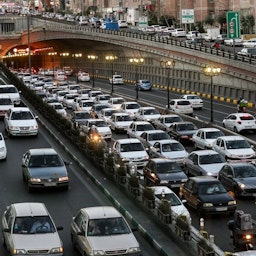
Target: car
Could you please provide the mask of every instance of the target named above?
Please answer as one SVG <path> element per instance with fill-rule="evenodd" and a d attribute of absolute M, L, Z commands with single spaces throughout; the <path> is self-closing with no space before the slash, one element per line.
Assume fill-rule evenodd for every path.
<path fill-rule="evenodd" d="M 103 255 L 113 254 L 132 255 L 137 256 L 141 255 L 141 251 L 140 246 L 126 220 L 113 206 L 96 206 L 94 207 L 81 208 L 72 219 L 71 224 L 71 239 L 73 247 L 79 251 L 81 255 L 96 255 L 95 252 L 99 252 Z"/>
<path fill-rule="evenodd" d="M 237 38 L 233 39 L 225 39 L 224 41 L 224 45 L 229 46 L 243 46 L 243 40 L 240 38 Z"/>
<path fill-rule="evenodd" d="M 223 136 L 219 137 L 214 141 L 213 146 L 213 150 L 214 150 L 223 155 L 227 161 L 239 161 L 248 162 L 255 161 L 256 156 L 256 152 L 255 151 L 246 139 L 241 136 L 237 135 L 231 135 L 227 136 Z"/>
<path fill-rule="evenodd" d="M 147 153 L 145 148 L 141 142 L 138 139 L 134 138 L 130 138 L 126 139 L 121 139 L 115 140 L 115 141 L 112 147 L 112 151 L 114 156 L 114 162 L 115 168 L 120 167 L 121 163 L 123 163 L 127 165 L 132 162 L 136 165 L 137 171 L 139 175 L 143 175 L 142 170 L 143 168 L 147 163 L 149 159 L 148 153 Z"/>
<path fill-rule="evenodd" d="M 227 34 L 220 34 L 218 35 L 217 36 L 215 42 L 217 42 L 221 44 L 224 44 L 225 39 L 227 39 Z"/>
<path fill-rule="evenodd" d="M 1 132 L 0 133 L 0 160 L 6 160 L 7 156 L 7 149 L 5 141 L 5 138 Z"/>
<path fill-rule="evenodd" d="M 54 79 L 58 81 L 65 81 L 67 78 L 66 74 L 64 73 L 66 72 L 60 71 L 56 71 L 56 73 L 54 75 Z"/>
<path fill-rule="evenodd" d="M 186 38 L 189 39 L 193 39 L 201 36 L 200 32 L 196 30 L 197 31 L 188 31 L 187 35 L 186 33 Z"/>
<path fill-rule="evenodd" d="M 232 113 L 225 117 L 223 121 L 222 122 L 223 127 L 224 127 L 237 133 L 246 132 L 250 131 L 255 133 L 256 131 L 256 120 L 254 116 L 252 114 L 248 113 Z"/>
<path fill-rule="evenodd" d="M 0 95 L 0 117 L 4 118 L 4 117 L 6 113 L 9 109 L 14 107 L 14 104 L 10 97 L 6 96 L 4 96 Z"/>
<path fill-rule="evenodd" d="M 87 111 L 81 110 L 79 111 L 73 111 L 71 115 L 71 122 L 73 123 L 74 127 L 79 127 L 80 125 L 84 124 L 86 120 L 91 119 L 90 113 Z"/>
<path fill-rule="evenodd" d="M 63 103 L 64 96 L 67 94 L 68 94 L 70 93 L 66 90 L 60 90 L 56 91 L 56 99 L 61 103 Z"/>
<path fill-rule="evenodd" d="M 123 77 L 120 75 L 113 75 L 113 76 L 109 78 L 109 82 L 110 84 L 119 85 L 123 85 L 124 83 Z"/>
<path fill-rule="evenodd" d="M 49 252 L 48 254 L 61 256 L 64 255 L 64 250 L 63 243 L 58 233 L 58 232 L 64 228 L 60 226 L 56 227 L 52 218 L 44 203 L 38 202 L 23 202 L 19 203 L 15 203 L 7 206 L 2 216 L 1 223 L 2 232 L 3 236 L 3 242 L 7 250 L 9 255 L 28 255 L 32 252 L 41 255 L 46 253 L 44 252 Z M 41 222 L 41 226 L 38 226 L 36 230 L 32 230 L 33 224 L 36 224 Z"/>
<path fill-rule="evenodd" d="M 144 131 L 138 138 L 143 144 L 146 148 L 150 148 L 149 147 L 154 145 L 155 142 L 163 140 L 170 139 L 170 137 L 168 133 L 164 131 L 160 130 L 150 130 L 148 131 Z"/>
<path fill-rule="evenodd" d="M 108 103 L 111 107 L 112 108 L 120 109 L 122 104 L 125 102 L 124 98 L 120 97 L 111 97 L 108 102 Z"/>
<path fill-rule="evenodd" d="M 133 121 L 128 113 L 124 113 L 120 112 L 121 113 L 113 113 L 110 118 L 109 120 L 109 124 L 110 128 L 113 132 L 120 133 L 126 133 L 126 132 L 128 128 L 131 124 Z"/>
<path fill-rule="evenodd" d="M 156 142 L 148 149 L 148 153 L 151 158 L 160 158 L 158 157 L 164 158 L 168 158 L 175 161 L 180 165 L 183 166 L 184 160 L 188 157 L 188 153 L 187 151 L 181 143 L 175 140 L 171 139 L 167 139 L 165 140 L 161 140 Z"/>
<path fill-rule="evenodd" d="M 110 108 L 110 105 L 107 103 L 94 103 L 91 108 L 90 114 L 91 116 L 91 118 L 98 118 L 98 116 L 101 110 L 106 108 Z"/>
<path fill-rule="evenodd" d="M 141 107 L 136 114 L 135 113 L 134 119 L 138 121 L 145 121 L 152 122 L 154 120 L 159 118 L 160 117 L 160 113 L 159 110 L 154 107 Z"/>
<path fill-rule="evenodd" d="M 185 37 L 186 35 L 186 31 L 182 28 L 178 28 L 174 29 L 171 33 L 171 36 L 176 37 Z"/>
<path fill-rule="evenodd" d="M 12 101 L 13 103 L 18 105 L 19 104 L 21 100 L 20 96 L 20 92 L 18 90 L 14 85 L 10 84 L 6 84 L 4 85 L 0 85 L 0 96 L 3 97 L 9 97 Z"/>
<path fill-rule="evenodd" d="M 141 105 L 135 101 L 127 101 L 123 103 L 122 104 L 120 108 L 120 110 L 129 114 L 132 119 L 136 118 L 135 117 L 135 114 L 138 112 L 141 107 Z"/>
<path fill-rule="evenodd" d="M 236 53 L 240 56 L 248 57 L 253 58 L 255 58 L 256 56 L 256 48 L 242 48 L 241 50 Z"/>
<path fill-rule="evenodd" d="M 69 84 L 67 88 L 67 89 L 69 92 L 70 93 L 79 93 L 77 92 L 81 90 L 81 86 L 78 84 Z"/>
<path fill-rule="evenodd" d="M 246 197 L 254 197 L 254 196 L 256 192 L 256 166 L 250 163 L 243 163 L 239 162 L 237 163 L 227 163 L 223 166 L 219 172 L 218 177 L 218 178 L 223 185 L 228 191 L 232 191 L 234 193 L 235 197 L 245 196 Z"/>
<path fill-rule="evenodd" d="M 113 113 L 119 113 L 119 110 L 114 108 L 105 108 L 101 110 L 98 115 L 98 118 L 105 120 L 106 123 L 109 124 L 110 119 Z"/>
<path fill-rule="evenodd" d="M 180 114 L 188 115 L 192 116 L 193 114 L 193 108 L 192 104 L 189 100 L 181 99 L 174 99 L 169 102 L 169 110 L 175 113 Z M 165 107 L 168 108 L 168 106 Z"/>
<path fill-rule="evenodd" d="M 146 79 L 139 79 L 141 80 L 137 80 L 135 87 L 137 89 L 140 91 L 151 91 L 152 89 L 152 85 L 150 81 Z"/>
<path fill-rule="evenodd" d="M 58 113 L 64 117 L 67 117 L 67 113 L 65 108 L 63 107 L 62 103 L 58 102 L 54 102 L 52 103 L 48 103 L 49 105 L 53 107 L 56 111 Z"/>
<path fill-rule="evenodd" d="M 198 129 L 196 125 L 192 122 L 188 121 L 183 121 L 185 122 L 175 122 L 171 124 L 168 130 L 168 133 L 171 137 L 172 138 L 182 143 L 191 143 L 192 141 L 192 135 L 196 133 Z"/>
<path fill-rule="evenodd" d="M 185 94 L 187 95 L 183 95 L 179 98 L 187 100 L 192 104 L 193 109 L 202 109 L 203 107 L 203 100 L 198 96 L 194 94 Z"/>
<path fill-rule="evenodd" d="M 23 179 L 27 186 L 29 192 L 35 189 L 60 188 L 64 190 L 69 190 L 69 177 L 66 166 L 70 163 L 64 162 L 61 157 L 56 151 L 55 149 L 51 148 L 33 148 L 35 149 L 30 149 L 23 154 L 22 161 L 22 175 Z"/>
<path fill-rule="evenodd" d="M 156 33 L 154 28 L 152 26 L 149 26 L 145 27 L 146 28 L 142 31 L 145 33 L 149 35 L 154 35 Z"/>
<path fill-rule="evenodd" d="M 133 121 L 130 125 L 127 130 L 127 134 L 128 138 L 137 138 L 145 131 L 155 130 L 155 129 L 151 123 L 147 121 Z"/>
<path fill-rule="evenodd" d="M 173 190 L 166 186 L 152 186 L 151 189 L 153 189 L 155 198 L 155 207 L 158 208 L 161 203 L 161 202 L 164 198 L 166 200 L 170 203 L 170 207 L 172 212 L 172 220 L 175 221 L 177 217 L 181 215 L 185 216 L 185 217 L 189 224 L 190 222 L 191 224 L 191 218 L 190 214 L 188 210 L 180 199 Z"/>
<path fill-rule="evenodd" d="M 144 178 L 144 184 L 147 186 L 166 186 L 175 191 L 176 192 L 178 191 L 181 185 L 187 181 L 187 176 L 183 171 L 181 167 L 174 161 L 170 159 L 162 158 L 151 158 L 146 165 L 143 170 Z"/>
<path fill-rule="evenodd" d="M 94 105 L 94 101 L 92 100 L 82 100 L 80 101 L 79 101 L 78 105 L 75 110 L 80 111 L 86 111 L 90 112 L 93 105 Z"/>
<path fill-rule="evenodd" d="M 165 114 L 167 115 L 162 115 L 157 119 L 152 121 L 152 123 L 156 129 L 159 129 L 163 130 L 168 131 L 168 130 L 170 126 L 173 122 L 184 122 L 184 120 L 179 115 L 175 114 Z"/>
<path fill-rule="evenodd" d="M 90 82 L 90 76 L 88 72 L 79 71 L 77 75 L 77 80 L 80 82 Z"/>
<path fill-rule="evenodd" d="M 128 28 L 128 25 L 126 20 L 118 20 L 118 27 L 121 28 Z"/>
<path fill-rule="evenodd" d="M 71 67 L 65 66 L 67 67 L 63 67 L 63 69 L 62 69 L 65 75 L 68 76 L 72 76 L 73 74 L 73 69 Z"/>
<path fill-rule="evenodd" d="M 188 39 L 184 41 L 185 45 L 185 46 L 190 47 L 190 45 L 195 46 L 199 45 L 200 46 L 204 46 L 205 44 L 205 39 L 200 37 L 198 38 L 196 38 Z"/>
<path fill-rule="evenodd" d="M 94 100 L 97 95 L 103 94 L 102 91 L 98 90 L 91 90 L 91 92 L 90 90 L 88 94 L 89 98 L 89 99 Z"/>
<path fill-rule="evenodd" d="M 251 38 L 251 39 L 244 41 L 242 45 L 244 46 L 242 47 L 249 48 L 255 48 L 256 46 L 256 38 Z"/>
<path fill-rule="evenodd" d="M 78 94 L 79 96 L 75 98 L 74 99 L 72 106 L 72 111 L 74 111 L 78 109 L 79 109 L 80 105 L 79 107 L 79 102 L 83 100 L 88 100 L 88 97 L 86 96 L 81 96 L 81 94 Z"/>
<path fill-rule="evenodd" d="M 38 117 L 34 115 L 30 109 L 26 107 L 13 107 L 15 108 L 10 108 L 6 113 L 4 119 L 4 123 L 5 131 L 7 132 L 8 136 L 37 136 L 39 131 L 39 127 L 36 119 L 38 118 Z"/>
<path fill-rule="evenodd" d="M 201 128 L 196 131 L 192 136 L 192 140 L 195 149 L 212 149 L 212 145 L 213 143 L 218 137 L 225 136 L 225 135 L 220 129 L 214 128 L 208 127 L 210 128 Z"/>
<path fill-rule="evenodd" d="M 104 103 L 108 104 L 109 99 L 110 101 L 111 95 L 109 94 L 99 94 L 101 95 L 97 95 L 94 100 L 95 103 Z"/>
<path fill-rule="evenodd" d="M 200 217 L 204 216 L 206 214 L 226 214 L 233 215 L 237 207 L 235 199 L 229 194 L 222 184 L 218 179 L 214 177 L 204 176 L 199 176 L 195 177 L 189 177 L 188 179 L 180 188 L 179 194 L 181 199 L 186 199 L 186 204 L 195 209 Z"/>
<path fill-rule="evenodd" d="M 79 97 L 78 93 L 69 93 L 68 91 L 68 93 L 64 95 L 62 102 L 63 106 L 67 108 L 68 109 L 72 109 L 73 103 L 74 103 L 74 99 L 77 97 Z"/>
<path fill-rule="evenodd" d="M 88 100 L 89 98 L 89 92 L 92 90 L 89 88 L 81 88 L 78 92 L 78 93 L 80 96 L 81 97 L 87 97 Z"/>
<path fill-rule="evenodd" d="M 184 169 L 185 173 L 189 176 L 210 176 L 217 177 L 220 170 L 226 162 L 225 158 L 217 152 L 213 150 L 197 150 L 189 153 L 188 157 L 184 160 Z"/>

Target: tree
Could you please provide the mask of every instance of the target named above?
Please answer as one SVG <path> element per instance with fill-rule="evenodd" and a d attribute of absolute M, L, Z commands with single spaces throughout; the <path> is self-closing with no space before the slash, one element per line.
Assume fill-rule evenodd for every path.
<path fill-rule="evenodd" d="M 219 23 L 221 26 L 221 33 L 223 33 L 224 31 L 224 34 L 227 30 L 227 25 L 226 14 L 224 13 L 220 15 L 217 17 L 218 24 Z"/>
<path fill-rule="evenodd" d="M 205 20 L 205 24 L 207 24 L 211 26 L 214 24 L 215 20 L 209 15 L 210 16 L 207 16 Z"/>
<path fill-rule="evenodd" d="M 241 25 L 243 33 L 245 33 L 252 34 L 253 32 L 253 28 L 255 24 L 255 21 L 253 15 L 249 15 L 245 16 L 242 16 L 241 19 Z"/>

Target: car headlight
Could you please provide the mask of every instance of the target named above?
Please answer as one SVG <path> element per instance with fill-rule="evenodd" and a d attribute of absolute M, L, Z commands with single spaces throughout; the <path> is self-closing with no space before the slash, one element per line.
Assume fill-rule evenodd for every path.
<path fill-rule="evenodd" d="M 212 207 L 213 205 L 214 204 L 207 202 L 209 203 L 205 203 L 204 202 L 203 207 Z"/>
<path fill-rule="evenodd" d="M 168 181 L 166 180 L 162 180 L 161 179 L 160 184 L 168 184 Z"/>
<path fill-rule="evenodd" d="M 96 250 L 92 251 L 92 254 L 89 254 L 93 256 L 104 255 L 104 251 L 100 250 Z"/>
<path fill-rule="evenodd" d="M 63 247 L 55 247 L 57 248 L 52 248 L 50 251 L 50 253 L 55 254 L 59 253 L 63 253 L 64 251 Z"/>
<path fill-rule="evenodd" d="M 0 149 L 0 153 L 1 152 L 5 151 L 6 148 L 5 147 L 1 147 Z"/>
<path fill-rule="evenodd" d="M 13 249 L 13 252 L 12 252 L 15 256 L 15 254 L 22 255 L 24 255 L 22 254 L 26 255 L 26 250 L 24 249 Z"/>
<path fill-rule="evenodd" d="M 141 252 L 140 247 L 131 247 L 133 248 L 129 248 L 127 252 L 129 253 L 133 253 L 140 252 L 140 250 Z"/>
<path fill-rule="evenodd" d="M 29 127 L 32 129 L 38 129 L 38 126 L 36 125 L 34 126 Z"/>
<path fill-rule="evenodd" d="M 30 178 L 30 182 L 41 182 L 41 179 L 39 178 Z"/>
<path fill-rule="evenodd" d="M 66 175 L 65 177 L 61 177 L 57 180 L 62 181 L 68 181 L 69 179 Z"/>
<path fill-rule="evenodd" d="M 245 189 L 247 187 L 244 183 L 238 182 L 238 184 L 241 189 Z"/>
<path fill-rule="evenodd" d="M 229 200 L 228 205 L 236 205 L 236 201 L 234 200 L 230 201 Z"/>
<path fill-rule="evenodd" d="M 12 130 L 18 130 L 20 128 L 16 126 L 10 126 L 9 129 Z"/>

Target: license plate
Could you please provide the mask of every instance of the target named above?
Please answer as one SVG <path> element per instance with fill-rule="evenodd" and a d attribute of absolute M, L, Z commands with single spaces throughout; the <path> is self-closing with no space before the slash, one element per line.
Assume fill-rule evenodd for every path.
<path fill-rule="evenodd" d="M 56 183 L 54 182 L 50 183 L 45 183 L 45 187 L 56 186 Z"/>
<path fill-rule="evenodd" d="M 227 211 L 227 207 L 219 207 L 215 209 L 217 210 L 215 211 Z"/>

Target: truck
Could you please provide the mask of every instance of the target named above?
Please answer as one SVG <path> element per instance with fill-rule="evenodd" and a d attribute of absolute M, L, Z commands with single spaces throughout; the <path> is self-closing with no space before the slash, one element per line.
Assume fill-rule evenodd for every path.
<path fill-rule="evenodd" d="M 212 28 L 207 28 L 207 32 L 205 36 L 204 37 L 205 41 L 211 42 L 216 40 L 217 37 L 220 33 L 220 28 L 216 27 Z"/>

